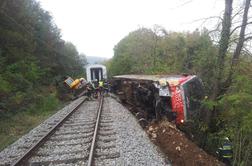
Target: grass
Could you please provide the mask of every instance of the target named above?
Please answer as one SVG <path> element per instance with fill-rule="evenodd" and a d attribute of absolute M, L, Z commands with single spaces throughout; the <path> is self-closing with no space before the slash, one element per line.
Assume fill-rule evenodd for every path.
<path fill-rule="evenodd" d="M 6 147 L 17 140 L 19 138 L 30 131 L 30 130 L 38 125 L 57 111 L 61 106 L 62 109 L 63 105 L 59 101 L 54 95 L 49 95 L 51 96 L 44 97 L 37 103 L 33 105 L 33 106 L 26 110 L 14 113 L 13 112 L 9 112 L 2 115 L 0 115 L 0 151 L 1 151 Z"/>

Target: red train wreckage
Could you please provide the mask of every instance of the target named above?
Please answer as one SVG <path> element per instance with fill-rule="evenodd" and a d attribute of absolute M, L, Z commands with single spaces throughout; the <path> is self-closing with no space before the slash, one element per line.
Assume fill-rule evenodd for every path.
<path fill-rule="evenodd" d="M 165 115 L 170 121 L 175 121 L 176 124 L 180 124 L 191 121 L 194 117 L 198 115 L 201 103 L 204 96 L 202 81 L 195 75 L 122 75 L 118 76 L 113 76 L 113 84 L 112 88 L 122 101 L 129 103 L 138 107 L 144 108 L 143 110 L 148 113 L 148 117 L 153 116 L 157 119 L 159 119 Z"/>

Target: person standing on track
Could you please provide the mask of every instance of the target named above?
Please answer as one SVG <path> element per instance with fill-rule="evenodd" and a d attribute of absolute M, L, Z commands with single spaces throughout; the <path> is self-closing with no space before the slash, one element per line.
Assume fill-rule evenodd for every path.
<path fill-rule="evenodd" d="M 104 93 L 107 94 L 110 92 L 110 82 L 109 84 L 108 79 L 107 81 L 105 78 L 103 87 L 104 89 Z"/>
<path fill-rule="evenodd" d="M 103 93 L 104 87 L 104 81 L 102 80 L 100 80 L 98 84 L 99 91 L 100 95 Z"/>

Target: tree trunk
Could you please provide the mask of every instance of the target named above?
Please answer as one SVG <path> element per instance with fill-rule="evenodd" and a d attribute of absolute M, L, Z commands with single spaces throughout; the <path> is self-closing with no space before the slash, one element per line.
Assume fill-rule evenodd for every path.
<path fill-rule="evenodd" d="M 225 0 L 225 10 L 223 18 L 222 26 L 221 37 L 219 43 L 219 48 L 217 60 L 216 65 L 216 75 L 212 97 L 214 100 L 218 97 L 220 89 L 221 82 L 222 76 L 223 78 L 224 62 L 228 48 L 230 36 L 231 22 L 232 22 L 231 18 L 232 14 L 232 6 L 233 0 Z"/>
<path fill-rule="evenodd" d="M 239 40 L 235 50 L 234 55 L 233 53 L 232 65 L 236 65 L 238 62 L 240 55 L 240 53 L 242 49 L 245 39 L 245 32 L 247 24 L 248 17 L 248 13 L 250 5 L 250 1 L 252 0 L 246 0 L 244 11 L 242 23 L 240 32 L 239 36 Z"/>
<path fill-rule="evenodd" d="M 252 0 L 246 0 L 245 6 L 244 10 L 242 23 L 240 31 L 238 43 L 237 42 L 236 48 L 233 54 L 233 59 L 232 57 L 231 65 L 228 77 L 226 83 L 225 81 L 225 86 L 227 89 L 230 85 L 232 81 L 233 73 L 235 72 L 235 68 L 237 67 L 239 60 L 240 55 L 243 45 L 245 41 L 245 33 L 248 22 L 248 13 L 250 5 L 250 1 Z"/>

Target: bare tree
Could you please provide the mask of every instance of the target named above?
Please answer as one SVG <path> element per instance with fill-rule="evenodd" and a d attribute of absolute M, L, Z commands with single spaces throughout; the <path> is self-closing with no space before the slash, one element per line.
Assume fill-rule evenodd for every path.
<path fill-rule="evenodd" d="M 223 74 L 224 66 L 224 62 L 226 55 L 228 49 L 230 36 L 230 32 L 232 20 L 232 8 L 233 0 L 225 0 L 225 9 L 222 24 L 222 28 L 221 35 L 219 43 L 219 48 L 217 60 L 216 65 L 216 76 L 214 84 L 214 88 L 212 96 L 213 99 L 216 99 L 219 94 L 220 90 L 221 82 Z"/>
<path fill-rule="evenodd" d="M 243 16 L 243 18 L 240 32 L 239 36 L 239 40 L 233 55 L 232 62 L 231 66 L 236 65 L 238 62 L 242 48 L 244 43 L 246 39 L 245 36 L 245 32 L 248 22 L 248 13 L 250 5 L 250 1 L 252 0 L 246 0 Z"/>
<path fill-rule="evenodd" d="M 232 81 L 233 73 L 235 72 L 235 68 L 237 67 L 241 53 L 243 47 L 245 42 L 248 40 L 252 39 L 252 36 L 250 36 L 246 37 L 245 33 L 247 25 L 252 23 L 252 22 L 248 22 L 248 14 L 250 6 L 250 4 L 251 0 L 246 0 L 242 19 L 242 24 L 239 26 L 235 27 L 231 33 L 231 34 L 236 30 L 240 28 L 240 34 L 239 32 L 238 42 L 236 46 L 235 51 L 234 51 L 231 63 L 231 65 L 230 69 L 229 74 L 225 83 L 226 90 L 230 85 Z"/>

